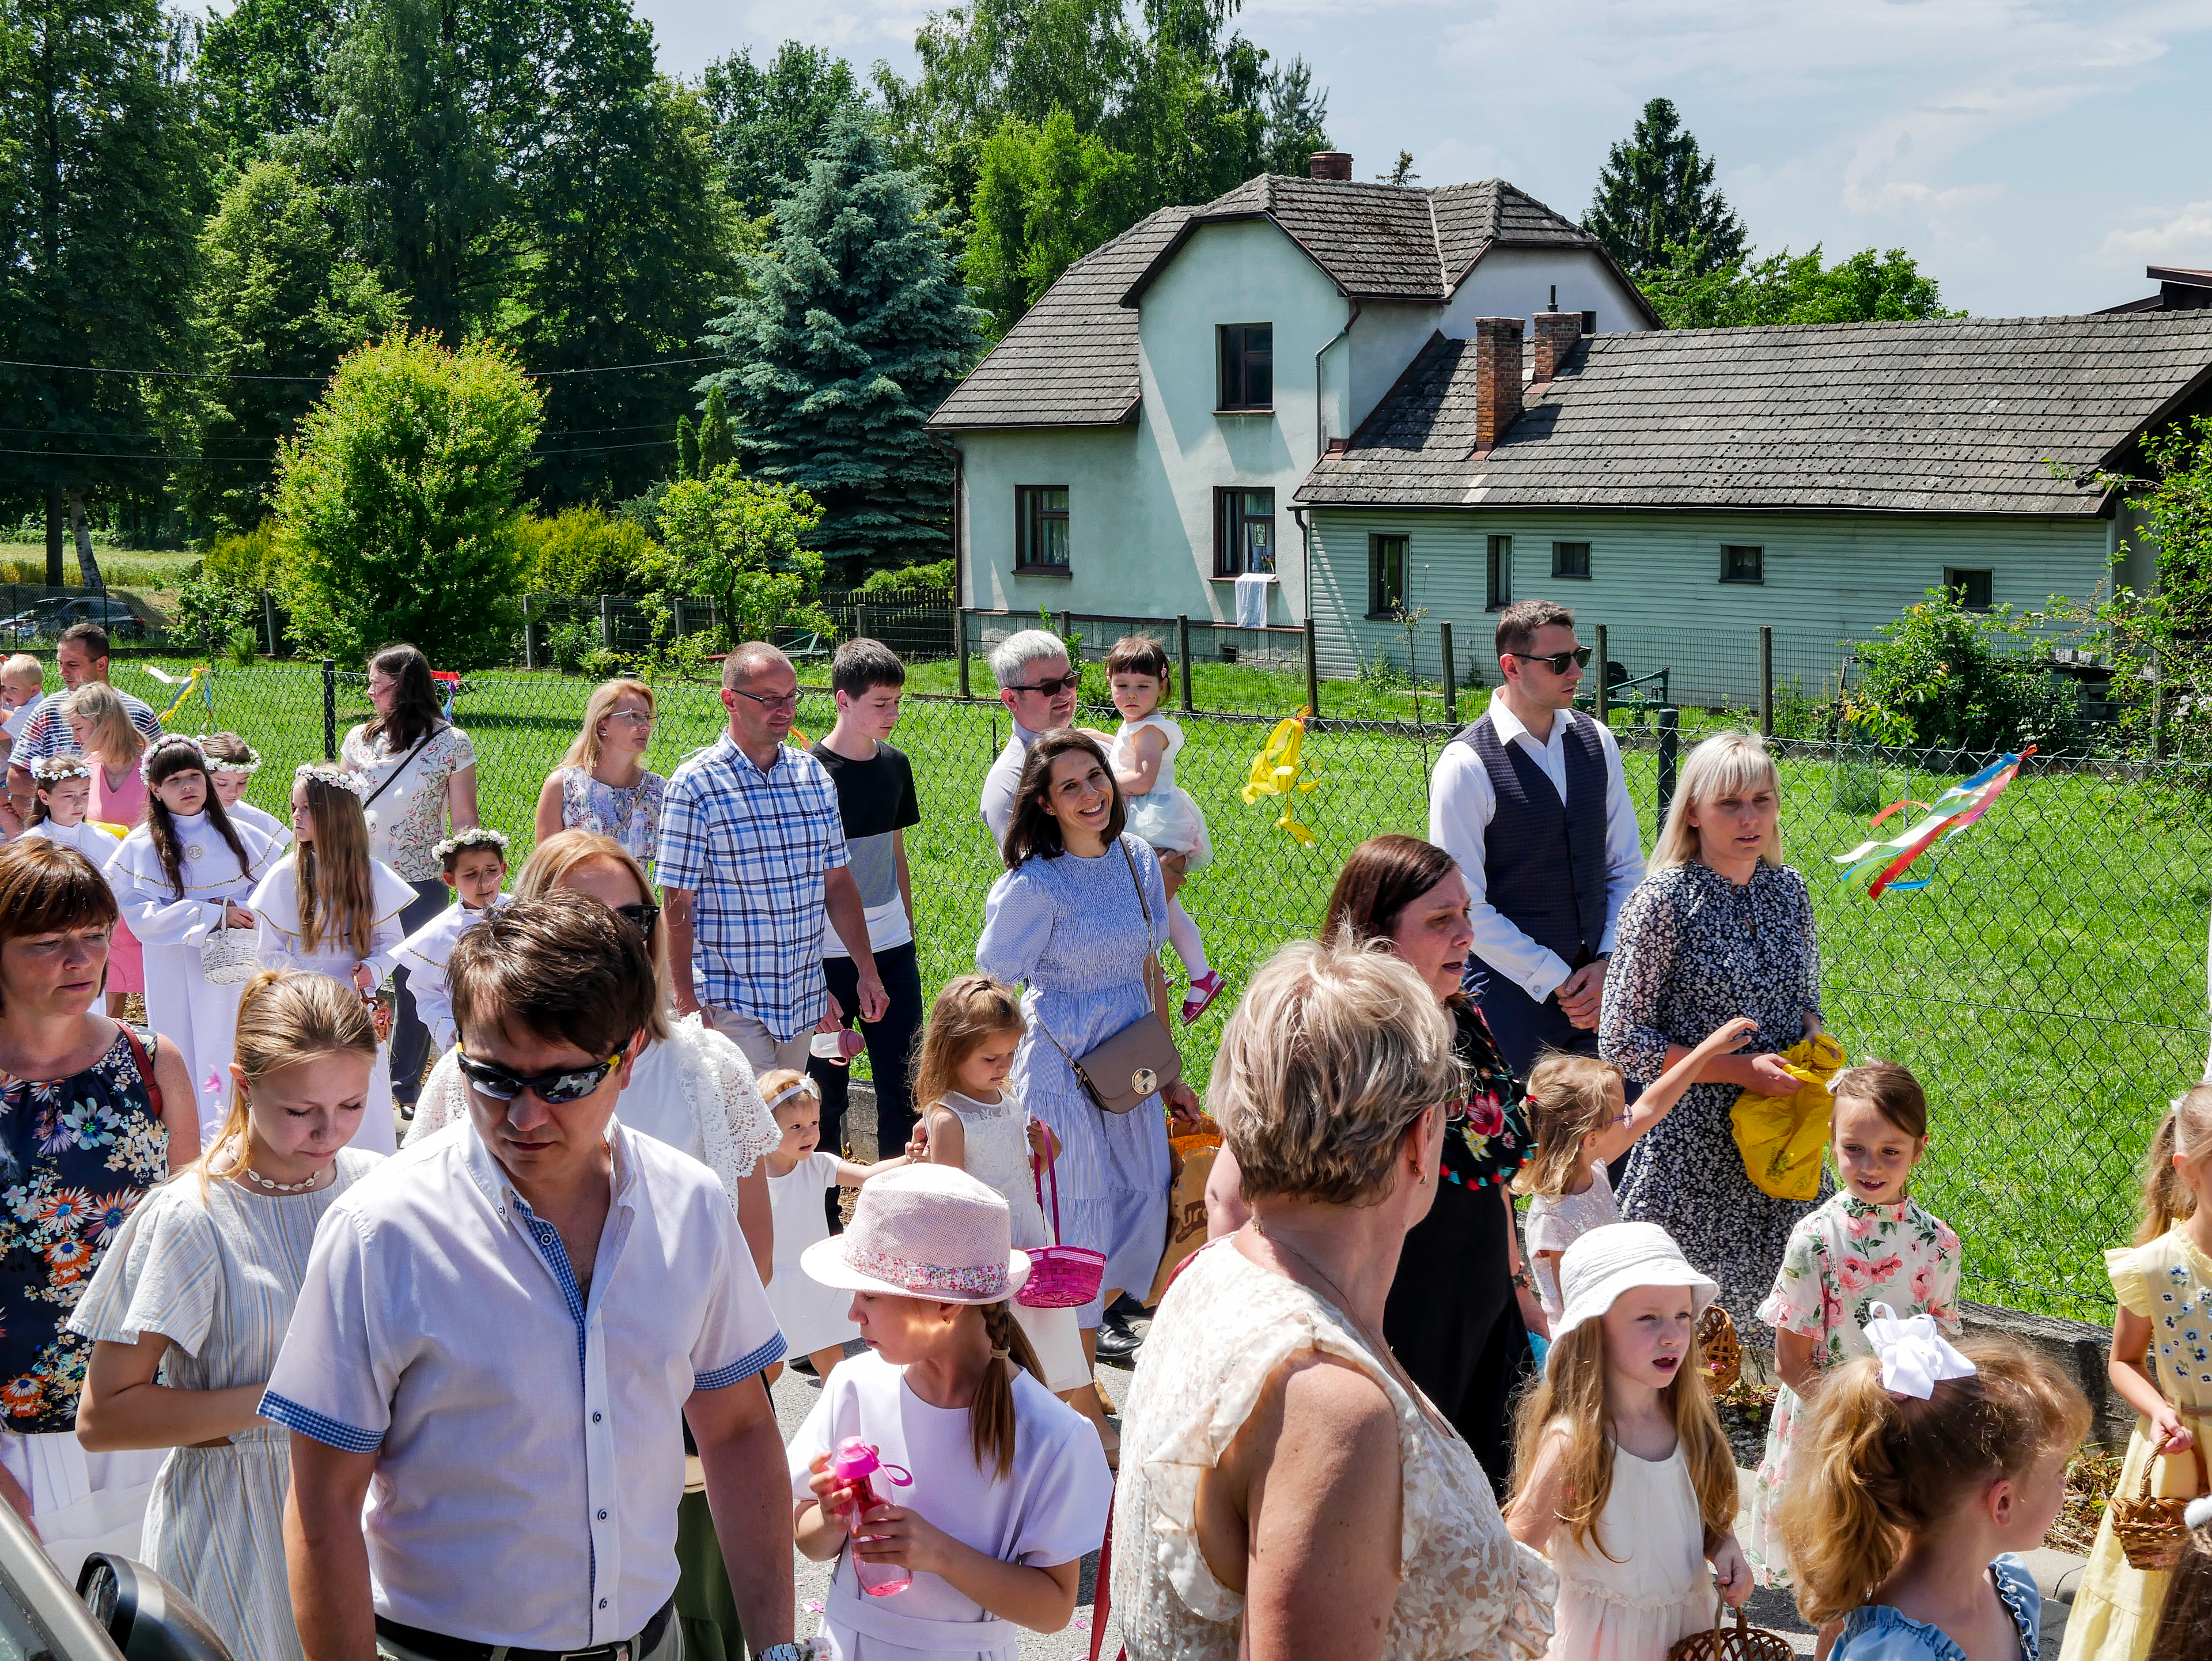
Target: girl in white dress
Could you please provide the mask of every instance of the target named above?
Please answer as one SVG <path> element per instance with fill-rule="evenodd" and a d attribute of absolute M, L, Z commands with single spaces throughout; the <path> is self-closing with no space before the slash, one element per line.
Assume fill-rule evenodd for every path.
<path fill-rule="evenodd" d="M 810 1278 L 799 1265 L 805 1249 L 830 1237 L 823 1196 L 831 1189 L 860 1186 L 874 1172 L 890 1165 L 862 1166 L 820 1148 L 821 1089 L 810 1076 L 792 1069 L 773 1069 L 758 1078 L 759 1090 L 783 1135 L 781 1143 L 764 1155 L 774 1228 L 774 1274 L 766 1291 L 790 1354 L 805 1354 L 824 1384 L 844 1355 L 842 1345 L 860 1336 L 848 1312 L 850 1299 Z M 781 1360 L 769 1366 L 765 1381 L 773 1385 L 783 1368 Z"/>
<path fill-rule="evenodd" d="M 407 970 L 409 989 L 415 1001 L 417 1017 L 429 1031 L 433 1050 L 441 1056 L 456 1040 L 447 968 L 453 947 L 464 930 L 503 901 L 508 837 L 495 829 L 480 826 L 465 829 L 436 845 L 442 879 L 456 897 L 453 904 L 403 940 L 398 950 L 398 964 Z"/>
<path fill-rule="evenodd" d="M 143 945 L 149 1025 L 177 1044 L 193 1081 L 204 1144 L 211 1141 L 223 1122 L 240 986 L 210 983 L 202 973 L 201 946 L 218 928 L 254 929 L 258 922 L 246 904 L 269 862 L 269 842 L 251 827 L 234 824 L 216 793 L 205 756 L 195 737 L 167 733 L 148 747 L 140 764 L 149 791 L 145 822 L 132 830 L 105 869 L 125 919 Z"/>
<path fill-rule="evenodd" d="M 124 1223 L 68 1324 L 94 1342 L 78 1411 L 78 1437 L 88 1450 L 167 1449 L 146 1513 L 142 1549 L 146 1561 L 191 1599 L 241 1661 L 300 1661 L 282 1537 L 289 1476 L 287 1433 L 258 1416 L 258 1405 L 286 1332 L 319 1220 L 333 1200 L 376 1165 L 375 1156 L 347 1146 L 362 1119 L 377 1040 L 367 1009 L 351 991 L 319 975 L 263 971 L 243 991 L 232 1099 L 219 1137 L 197 1164 L 147 1196 Z"/>
<path fill-rule="evenodd" d="M 1664 1229 L 1640 1221 L 1595 1229 L 1568 1247 L 1559 1265 L 1565 1302 L 1539 1385 L 1522 1399 L 1507 1526 L 1520 1542 L 1548 1554 L 1560 1578 L 1549 1657 L 1557 1661 L 1663 1661 L 1678 1640 L 1713 1628 L 1717 1608 L 1705 1566 L 1710 1562 L 1728 1601 L 1740 1607 L 1751 1591 L 1751 1574 L 1731 1530 L 1739 1503 L 1735 1460 L 1695 1362 L 1697 1320 L 1719 1288 L 1687 1262 Z"/>
<path fill-rule="evenodd" d="M 217 795 L 234 822 L 252 826 L 270 840 L 272 854 L 282 854 L 290 844 L 292 834 L 289 824 L 245 799 L 246 784 L 261 766 L 263 758 L 236 733 L 219 731 L 201 739 Z"/>
<path fill-rule="evenodd" d="M 1113 1482 L 1091 1426 L 1047 1390 L 1009 1301 L 1030 1273 L 1026 1255 L 1012 1248 L 1006 1203 L 973 1176 L 928 1164 L 895 1169 L 864 1186 L 848 1229 L 804 1253 L 805 1270 L 823 1284 L 852 1292 L 852 1312 L 870 1349 L 840 1367 L 788 1447 L 797 1546 L 813 1561 L 838 1560 L 816 1652 L 828 1661 L 1018 1661 L 1021 1631 L 1059 1632 L 1073 1617 L 1081 1558 L 1102 1543 Z M 853 1438 L 877 1449 L 887 1469 L 871 1480 L 890 1501 L 866 1510 L 850 1528 L 852 1492 L 829 1470 L 832 1452 Z M 863 1596 L 854 1555 L 875 1565 L 903 1567 L 912 1583 L 891 1596 Z"/>
<path fill-rule="evenodd" d="M 91 794 L 91 770 L 94 764 L 77 755 L 34 758 L 28 767 L 33 779 L 35 805 L 21 834 L 26 837 L 52 841 L 82 853 L 97 868 L 103 870 L 121 845 L 121 839 L 87 818 Z"/>
<path fill-rule="evenodd" d="M 390 977 L 404 931 L 401 915 L 416 898 L 413 886 L 369 855 L 369 835 L 357 777 L 330 764 L 305 764 L 297 769 L 291 794 L 294 849 L 272 864 L 250 901 L 259 923 L 259 951 L 264 967 L 306 969 L 350 986 L 369 1002 Z M 388 1050 L 380 1052 L 372 1077 L 368 1108 L 357 1132 L 361 1147 L 383 1155 L 397 1151 Z M 381 1036 L 389 1039 L 390 1015 L 381 1009 L 372 1011 Z"/>
<path fill-rule="evenodd" d="M 1169 940 L 1187 968 L 1190 985 L 1181 1011 L 1186 1025 L 1196 1020 L 1225 988 L 1225 981 L 1209 965 L 1200 932 L 1176 896 L 1185 878 L 1211 861 L 1210 842 L 1203 814 L 1191 796 L 1175 783 L 1175 758 L 1186 742 L 1179 724 L 1157 712 L 1167 685 L 1168 663 L 1164 647 L 1151 636 L 1131 636 L 1116 642 L 1105 661 L 1113 701 L 1124 720 L 1114 738 L 1109 757 L 1127 807 L 1126 830 L 1152 847 L 1159 856 L 1168 900 Z"/>

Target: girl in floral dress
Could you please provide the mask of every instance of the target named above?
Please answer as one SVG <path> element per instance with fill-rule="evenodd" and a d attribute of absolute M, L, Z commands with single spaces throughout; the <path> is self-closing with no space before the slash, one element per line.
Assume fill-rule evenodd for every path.
<path fill-rule="evenodd" d="M 1961 1253 L 1953 1230 L 1908 1197 L 1906 1181 L 1928 1146 L 1925 1094 L 1908 1068 L 1880 1060 L 1847 1069 L 1833 1080 L 1831 1134 L 1838 1190 L 1792 1231 L 1773 1288 L 1757 1314 L 1776 1329 L 1777 1368 L 1783 1378 L 1753 1494 L 1746 1544 L 1753 1574 L 1761 1585 L 1789 1585 L 1786 1552 L 1775 1524 L 1775 1511 L 1789 1478 L 1794 1425 L 1826 1372 L 1872 1352 L 1863 1330 L 1876 1302 L 1888 1305 L 1900 1319 L 1927 1312 L 1950 1337 L 1961 1334 L 1958 1305 Z"/>

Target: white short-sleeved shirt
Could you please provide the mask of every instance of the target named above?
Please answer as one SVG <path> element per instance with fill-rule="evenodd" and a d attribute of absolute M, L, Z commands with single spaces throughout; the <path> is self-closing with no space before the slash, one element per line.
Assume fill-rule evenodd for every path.
<path fill-rule="evenodd" d="M 698 1162 L 611 1122 L 613 1194 L 585 1303 L 553 1226 L 534 1217 L 467 1120 L 398 1155 L 332 1205 L 319 1232 L 291 1323 L 260 1412 L 333 1448 L 379 1453 L 364 1519 L 376 1613 L 402 1624 L 479 1643 L 564 1651 L 618 1642 L 637 1633 L 675 1590 L 677 1512 L 684 1482 L 681 1409 L 692 1391 L 733 1386 L 781 1357 L 786 1348 L 720 1183 Z"/>

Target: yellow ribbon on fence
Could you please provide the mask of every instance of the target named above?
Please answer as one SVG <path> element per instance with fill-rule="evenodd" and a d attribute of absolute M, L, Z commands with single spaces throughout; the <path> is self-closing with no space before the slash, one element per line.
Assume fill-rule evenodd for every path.
<path fill-rule="evenodd" d="M 1780 1056 L 1784 1068 L 1802 1084 L 1791 1097 L 1766 1097 L 1744 1090 L 1730 1110 L 1731 1128 L 1750 1180 L 1765 1193 L 1781 1199 L 1808 1201 L 1818 1197 L 1822 1160 L 1828 1141 L 1832 1099 L 1828 1085 L 1846 1063 L 1844 1053 L 1834 1037 L 1824 1032 L 1799 1043 Z"/>

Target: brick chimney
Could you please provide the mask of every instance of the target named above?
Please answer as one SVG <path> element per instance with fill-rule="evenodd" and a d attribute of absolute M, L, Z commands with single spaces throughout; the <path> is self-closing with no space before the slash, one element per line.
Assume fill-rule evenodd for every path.
<path fill-rule="evenodd" d="M 1476 457 L 1487 453 L 1518 419 L 1522 411 L 1522 319 L 1518 317 L 1482 317 L 1475 319 L 1472 344 L 1475 356 L 1476 386 Z"/>
<path fill-rule="evenodd" d="M 1534 314 L 1532 347 L 1533 381 L 1547 382 L 1555 376 L 1583 334 L 1583 319 L 1580 312 L 1560 312 L 1554 310 Z"/>
<path fill-rule="evenodd" d="M 1329 151 L 1313 152 L 1310 160 L 1310 178 L 1317 180 L 1348 182 L 1352 179 L 1353 156 L 1349 153 Z"/>

